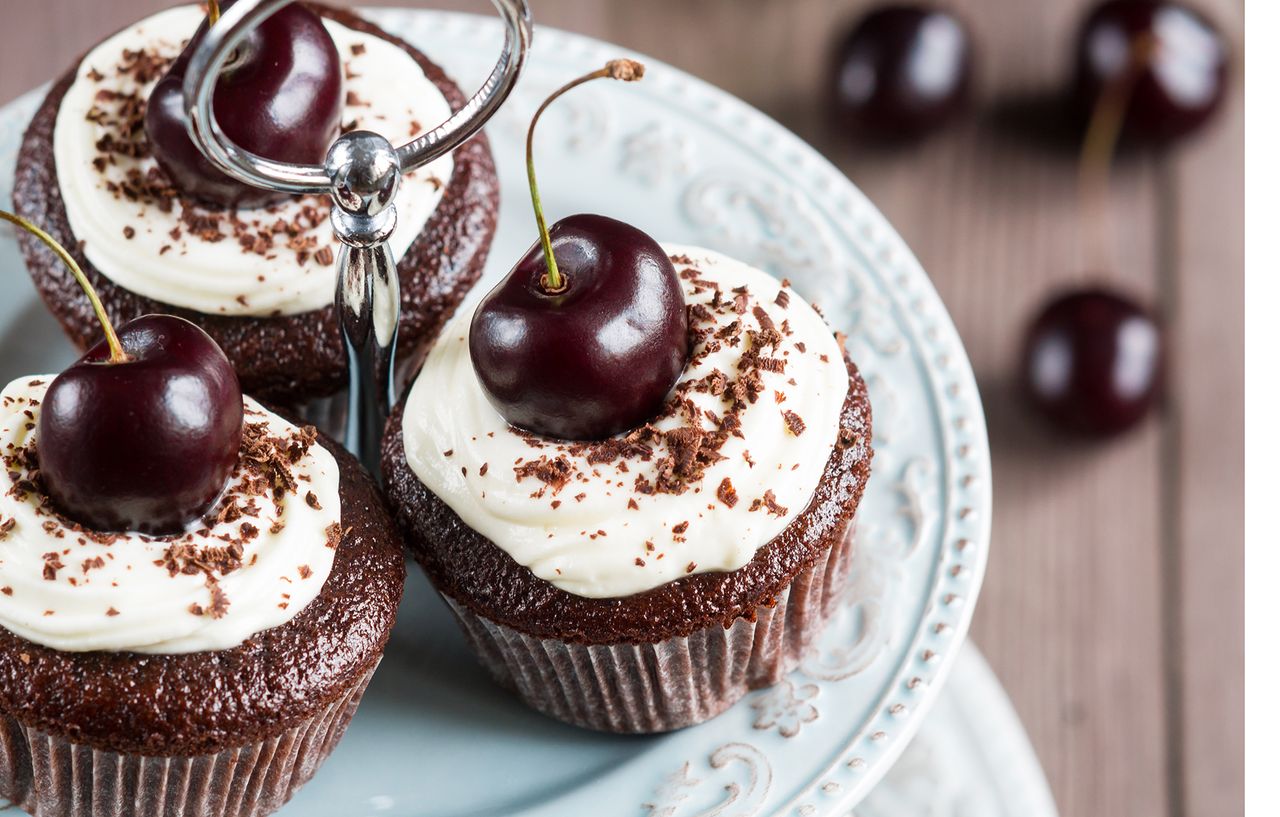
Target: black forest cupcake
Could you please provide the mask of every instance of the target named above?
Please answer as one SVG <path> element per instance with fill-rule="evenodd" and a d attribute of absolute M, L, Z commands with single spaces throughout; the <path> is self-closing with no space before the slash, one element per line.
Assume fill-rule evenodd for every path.
<path fill-rule="evenodd" d="M 680 728 L 715 716 L 750 689 L 772 684 L 793 668 L 837 600 L 852 557 L 852 523 L 871 465 L 870 409 L 864 383 L 821 317 L 784 283 L 724 256 L 696 248 L 666 246 L 684 291 L 693 352 L 659 415 L 634 429 L 597 441 L 568 442 L 514 428 L 494 406 L 473 365 L 471 315 L 460 315 L 446 327 L 388 427 L 383 460 L 389 497 L 410 550 L 454 611 L 481 662 L 532 706 L 569 723 L 610 731 L 649 732 Z M 555 251 L 563 266 L 570 253 L 561 244 Z"/>
<path fill-rule="evenodd" d="M 19 213 L 40 224 L 75 253 L 115 321 L 154 312 L 178 314 L 199 324 L 221 345 L 235 365 L 246 392 L 277 402 L 298 403 L 332 394 L 345 386 L 345 359 L 332 302 L 338 245 L 328 219 L 329 201 L 323 196 L 298 197 L 260 206 L 234 209 L 202 202 L 159 165 L 148 137 L 148 96 L 205 18 L 201 7 L 189 4 L 155 14 L 103 41 L 55 84 L 28 129 L 18 161 L 13 201 Z M 436 332 L 480 274 L 495 227 L 498 194 L 491 155 L 482 135 L 435 163 L 406 175 L 397 198 L 398 227 L 389 245 L 398 258 L 403 306 L 400 349 L 407 355 Z M 372 128 L 399 143 L 442 121 L 466 99 L 436 64 L 404 42 L 348 12 L 314 4 L 304 4 L 322 18 L 340 66 L 341 103 L 334 129 Z M 38 291 L 74 342 L 84 349 L 98 337 L 94 319 L 71 276 L 26 236 L 22 245 Z"/>

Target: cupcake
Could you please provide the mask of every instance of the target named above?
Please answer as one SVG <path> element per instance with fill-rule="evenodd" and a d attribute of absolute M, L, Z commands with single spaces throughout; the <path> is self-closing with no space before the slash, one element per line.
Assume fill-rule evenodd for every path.
<path fill-rule="evenodd" d="M 232 364 L 205 331 L 181 317 L 149 314 L 115 327 L 75 258 L 36 225 L 0 211 L 59 258 L 82 291 L 103 339 L 59 375 L 19 378 L 0 391 L 0 736 L 0 795 L 37 815 L 264 815 L 276 809 L 312 776 L 340 738 L 376 668 L 392 628 L 404 581 L 402 546 L 379 493 L 352 456 L 308 426 L 299 427 L 241 393 Z"/>
<path fill-rule="evenodd" d="M 100 293 L 109 315 L 118 322 L 156 311 L 184 316 L 206 330 L 229 355 L 247 392 L 278 404 L 296 405 L 339 392 L 346 384 L 346 360 L 333 303 L 338 245 L 329 222 L 330 201 L 321 195 L 266 202 L 201 185 L 169 151 L 162 158 L 148 133 L 157 133 L 147 102 L 205 18 L 202 7 L 188 4 L 157 13 L 103 41 L 55 83 L 26 132 L 16 170 L 14 201 L 17 212 L 40 224 L 73 252 Z M 483 135 L 433 163 L 406 175 L 397 196 L 398 226 L 389 244 L 398 261 L 402 307 L 399 348 L 407 355 L 436 333 L 481 273 L 496 224 L 498 193 L 492 158 Z M 340 73 L 324 89 L 337 103 L 312 115 L 331 118 L 329 125 L 295 128 L 280 139 L 278 158 L 301 160 L 289 150 L 309 139 L 321 153 L 338 130 L 370 128 L 399 143 L 442 121 L 465 103 L 465 97 L 441 69 L 408 44 L 347 11 L 299 3 L 277 14 L 292 14 L 300 31 L 310 24 L 324 40 L 311 50 Z M 30 272 L 42 298 L 75 344 L 84 349 L 98 338 L 95 321 L 72 277 L 26 236 L 21 240 Z M 244 90 L 217 115 L 230 134 L 238 120 L 253 118 Z"/>
<path fill-rule="evenodd" d="M 684 293 L 690 348 L 688 360 L 658 415 L 630 430 L 594 441 L 566 441 L 516 428 L 497 409 L 473 363 L 471 314 L 455 317 L 430 350 L 409 392 L 390 418 L 382 452 L 386 491 L 409 549 L 455 614 L 475 653 L 496 679 L 536 709 L 571 724 L 613 732 L 659 732 L 699 723 L 726 709 L 749 690 L 773 684 L 794 668 L 838 599 L 852 560 L 852 522 L 870 470 L 871 415 L 864 382 L 819 314 L 781 281 L 722 255 L 696 248 L 665 246 Z M 572 259 L 569 243 L 554 250 L 563 265 Z M 573 217 L 602 235 L 613 228 Z"/>
<path fill-rule="evenodd" d="M 0 728 L 0 794 L 35 815 L 268 814 L 310 778 L 341 738 L 381 657 L 402 591 L 403 565 L 399 541 L 373 483 L 349 454 L 308 427 L 297 427 L 246 396 L 242 437 L 231 482 L 213 507 L 183 532 L 166 536 L 94 531 L 64 516 L 45 490 L 40 465 L 40 416 L 52 376 L 15 379 L 0 393 L 0 442 L 6 475 L 0 501 Z"/>

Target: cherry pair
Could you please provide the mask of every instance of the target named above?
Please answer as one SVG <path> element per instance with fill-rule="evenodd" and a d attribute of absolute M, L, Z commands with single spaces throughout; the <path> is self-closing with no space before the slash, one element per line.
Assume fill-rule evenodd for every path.
<path fill-rule="evenodd" d="M 1076 63 L 1070 96 L 1082 118 L 1087 118 L 1110 88 L 1120 83 L 1131 83 L 1123 124 L 1129 139 L 1146 144 L 1167 143 L 1192 133 L 1212 117 L 1226 93 L 1229 50 L 1220 32 L 1208 18 L 1185 6 L 1165 0 L 1106 0 L 1094 8 L 1081 25 L 1076 42 Z M 914 138 L 939 129 L 965 109 L 973 79 L 974 48 L 968 29 L 958 17 L 932 5 L 890 5 L 874 10 L 858 22 L 837 50 L 831 88 L 834 117 L 849 135 L 893 139 Z"/>

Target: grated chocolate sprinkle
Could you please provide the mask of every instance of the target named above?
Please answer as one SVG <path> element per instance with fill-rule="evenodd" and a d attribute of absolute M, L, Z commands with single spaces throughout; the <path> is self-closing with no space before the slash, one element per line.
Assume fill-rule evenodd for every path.
<path fill-rule="evenodd" d="M 802 418 L 796 412 L 789 410 L 784 410 L 782 415 L 789 431 L 795 436 L 800 436 L 805 430 L 806 426 Z"/>
<path fill-rule="evenodd" d="M 518 483 L 525 478 L 532 477 L 542 482 L 547 487 L 539 490 L 538 495 L 547 488 L 551 489 L 553 494 L 558 493 L 573 478 L 574 470 L 567 457 L 561 455 L 553 459 L 544 455 L 535 460 L 528 461 L 513 467 Z"/>
<path fill-rule="evenodd" d="M 729 477 L 725 477 L 721 482 L 717 489 L 717 499 L 730 508 L 735 507 L 739 500 L 737 492 L 732 483 Z"/>

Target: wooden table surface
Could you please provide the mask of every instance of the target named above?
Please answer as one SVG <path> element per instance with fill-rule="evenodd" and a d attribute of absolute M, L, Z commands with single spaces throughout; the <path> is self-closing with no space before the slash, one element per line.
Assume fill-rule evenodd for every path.
<path fill-rule="evenodd" d="M 821 90 L 833 37 L 870 2 L 858 0 L 532 0 L 538 22 L 608 39 L 689 70 L 764 109 L 819 147 L 885 212 L 920 258 L 954 317 L 977 372 L 988 414 L 995 469 L 995 520 L 989 572 L 972 633 L 1014 699 L 1066 817 L 1226 817 L 1243 814 L 1243 60 L 1224 113 L 1196 140 L 1170 155 L 1133 157 L 1120 164 L 1112 183 L 1115 269 L 1087 270 L 1072 151 L 1043 144 L 1010 125 L 1027 102 L 1059 86 L 1068 71 L 1071 40 L 1086 0 L 947 0 L 968 19 L 979 48 L 978 103 L 969 119 L 917 147 L 892 151 L 849 145 L 823 127 Z M 1055 437 L 1025 412 L 1010 387 L 1023 326 L 1040 303 L 1057 288 L 1095 279 L 1111 282 L 1162 308 L 1175 363 L 1163 416 L 1113 443 L 1087 444 Z M 0 103 L 60 73 L 87 45 L 170 0 L 7 0 L 7 24 L 0 28 Z M 1243 0 L 1199 0 L 1215 17 L 1242 55 Z M 483 0 L 401 3 L 489 12 Z"/>

